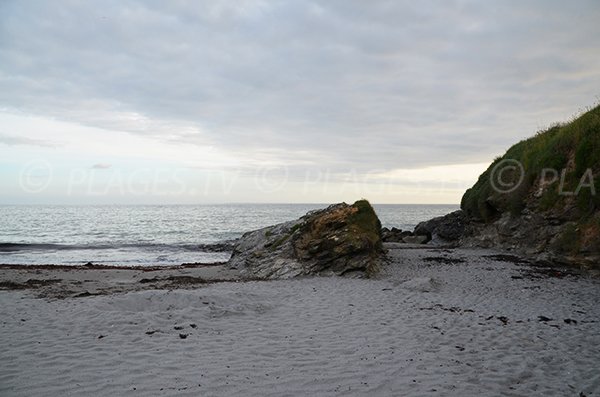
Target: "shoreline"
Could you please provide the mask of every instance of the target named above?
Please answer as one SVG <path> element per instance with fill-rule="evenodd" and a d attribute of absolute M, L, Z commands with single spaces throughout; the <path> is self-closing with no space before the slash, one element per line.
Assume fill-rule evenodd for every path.
<path fill-rule="evenodd" d="M 108 270 L 112 269 L 119 270 L 142 270 L 146 271 L 169 270 L 174 270 L 184 268 L 193 268 L 217 266 L 225 265 L 228 262 L 214 262 L 212 263 L 184 263 L 177 265 L 151 265 L 147 266 L 141 265 L 115 265 L 97 264 L 91 263 L 80 265 L 50 264 L 0 264 L 0 269 L 21 269 L 24 267 L 34 270 L 67 270 L 71 269 L 76 270 Z"/>
<path fill-rule="evenodd" d="M 179 265 L 151 266 L 131 266 L 96 264 L 90 263 L 83 265 L 39 264 L 26 265 L 14 264 L 0 264 L 0 291 L 22 290 L 30 292 L 38 298 L 59 299 L 140 291 L 151 289 L 168 290 L 181 288 L 188 289 L 216 283 L 230 282 L 269 281 L 243 275 L 241 271 L 229 268 L 227 261 L 213 263 L 183 263 Z M 428 252 L 433 255 L 422 258 L 422 265 L 428 266 L 432 264 L 447 265 L 462 263 L 462 259 L 451 259 L 458 252 L 469 252 L 481 259 L 494 259 L 529 269 L 529 273 L 536 272 L 551 277 L 562 277 L 567 276 L 600 278 L 600 272 L 566 263 L 535 262 L 528 257 L 505 251 L 471 247 L 467 248 L 418 244 L 394 243 L 383 243 L 388 252 L 386 259 L 388 268 L 396 260 L 397 252 Z M 378 275 L 373 278 L 378 279 L 386 276 Z"/>
<path fill-rule="evenodd" d="M 151 266 L 147 267 L 139 266 L 79 265 L 75 266 L 63 265 L 0 265 L 0 290 L 25 290 L 30 292 L 38 298 L 59 299 L 97 295 L 106 295 L 153 289 L 164 289 L 193 288 L 205 284 L 221 282 L 234 282 L 243 281 L 239 272 L 228 268 L 225 263 L 213 263 L 211 264 L 184 264 L 176 266 Z"/>

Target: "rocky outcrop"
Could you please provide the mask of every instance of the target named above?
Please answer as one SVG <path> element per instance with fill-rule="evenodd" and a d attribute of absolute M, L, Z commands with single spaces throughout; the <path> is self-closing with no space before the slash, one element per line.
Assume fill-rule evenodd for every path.
<path fill-rule="evenodd" d="M 600 263 L 600 105 L 568 123 L 556 125 L 511 147 L 504 156 L 497 158 L 479 178 L 473 187 L 466 191 L 461 202 L 461 210 L 420 224 L 415 228 L 415 234 L 430 234 L 435 242 L 458 246 L 498 248 L 511 251 L 540 260 L 567 262 L 598 267 Z"/>
<path fill-rule="evenodd" d="M 499 218 L 492 222 L 485 222 L 481 220 L 468 217 L 463 211 L 459 211 L 421 223 L 417 227 L 420 233 L 428 231 L 432 234 L 432 243 L 452 247 L 494 248 L 514 252 L 538 261 L 569 263 L 587 266 L 596 266 L 600 263 L 599 246 L 592 240 L 586 240 L 586 244 L 577 243 L 577 234 L 582 225 L 572 221 L 564 221 L 534 212 L 525 208 L 518 216 L 508 212 L 501 214 Z"/>
<path fill-rule="evenodd" d="M 265 279 L 276 279 L 315 274 L 324 275 L 341 275 L 352 273 L 370 276 L 375 273 L 384 254 L 381 237 L 381 224 L 370 204 L 365 200 L 361 200 L 351 205 L 344 203 L 332 205 L 325 209 L 310 212 L 299 219 L 254 231 L 244 234 L 236 244 L 229 262 L 229 267 L 236 268 L 249 277 Z"/>
<path fill-rule="evenodd" d="M 467 232 L 470 228 L 470 222 L 467 216 L 461 209 L 445 216 L 433 218 L 433 219 L 420 223 L 415 228 L 414 235 L 428 236 L 433 243 L 438 244 L 443 244 L 456 245 Z"/>
<path fill-rule="evenodd" d="M 399 243 L 403 243 L 406 238 L 414 237 L 414 232 L 402 230 L 395 227 L 392 227 L 391 229 L 384 227 L 381 231 L 382 237 L 382 241 L 384 242 Z"/>

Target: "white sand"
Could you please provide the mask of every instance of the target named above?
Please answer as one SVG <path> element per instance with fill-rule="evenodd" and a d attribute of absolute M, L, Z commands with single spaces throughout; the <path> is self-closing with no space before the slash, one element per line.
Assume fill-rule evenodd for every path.
<path fill-rule="evenodd" d="M 483 258 L 482 251 L 457 250 L 450 252 L 428 250 L 392 250 L 395 261 L 385 268 L 381 280 L 314 278 L 282 281 L 211 284 L 191 290 L 149 290 L 99 296 L 53 300 L 36 299 L 30 291 L 1 291 L 0 358 L 0 396 L 225 395 L 229 396 L 430 395 L 473 396 L 487 395 L 534 396 L 600 395 L 600 281 L 584 277 L 512 279 L 523 275 L 524 267 Z M 467 262 L 453 265 L 421 261 L 421 257 L 465 258 Z M 538 316 L 550 317 L 553 321 L 540 322 Z M 565 324 L 564 319 L 576 319 L 577 324 Z"/>

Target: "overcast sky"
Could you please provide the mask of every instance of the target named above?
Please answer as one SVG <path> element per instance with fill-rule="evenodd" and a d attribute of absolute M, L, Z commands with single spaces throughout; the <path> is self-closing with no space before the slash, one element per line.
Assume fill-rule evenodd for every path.
<path fill-rule="evenodd" d="M 590 1 L 299 1 L 2 1 L 0 10 L 0 203 L 113 203 L 308 202 L 351 201 L 362 196 L 378 203 L 458 203 L 464 189 L 472 184 L 490 161 L 516 142 L 557 121 L 564 121 L 600 99 L 600 2 Z"/>

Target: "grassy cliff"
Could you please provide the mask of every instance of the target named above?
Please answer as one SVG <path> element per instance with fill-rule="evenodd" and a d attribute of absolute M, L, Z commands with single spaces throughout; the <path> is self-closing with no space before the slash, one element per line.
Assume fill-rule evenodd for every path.
<path fill-rule="evenodd" d="M 475 185 L 466 191 L 462 199 L 461 207 L 469 217 L 488 223 L 492 223 L 509 212 L 514 217 L 518 217 L 526 210 L 567 225 L 562 232 L 557 241 L 563 241 L 564 249 L 575 252 L 583 245 L 600 244 L 600 106 L 596 106 L 567 123 L 557 124 L 513 146 L 501 157 L 497 158 L 479 178 Z"/>

